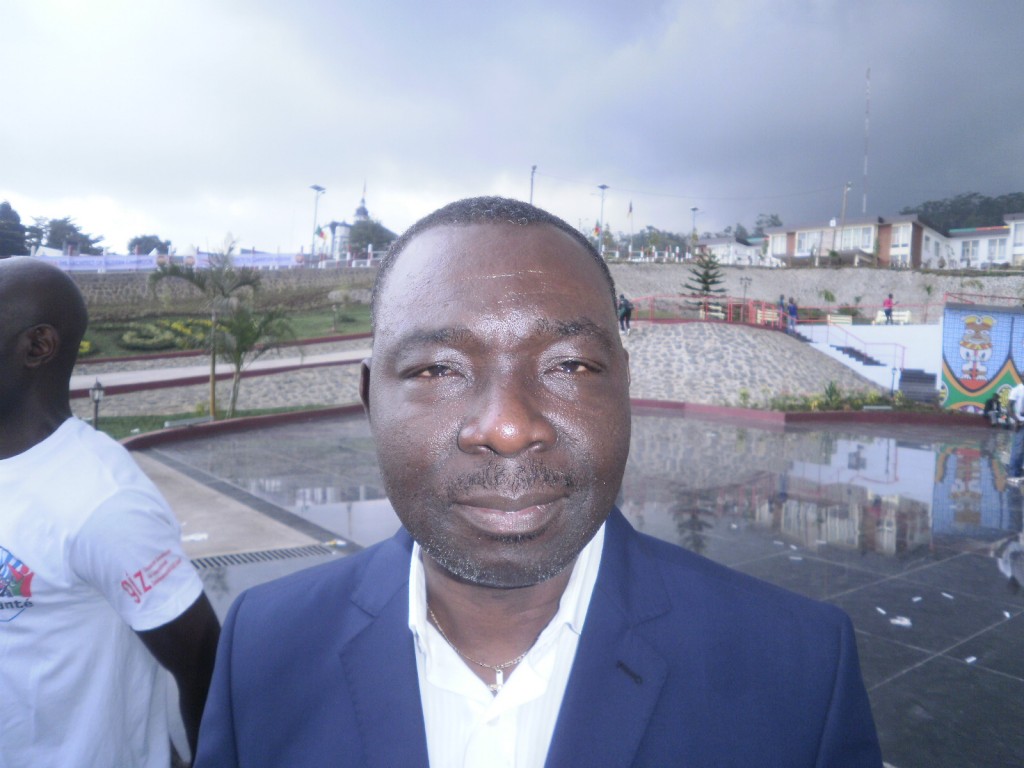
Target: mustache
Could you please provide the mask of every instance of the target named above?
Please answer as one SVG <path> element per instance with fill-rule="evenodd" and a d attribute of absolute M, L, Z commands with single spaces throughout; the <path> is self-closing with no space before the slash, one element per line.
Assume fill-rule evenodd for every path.
<path fill-rule="evenodd" d="M 570 491 L 575 490 L 579 485 L 579 481 L 575 474 L 551 468 L 539 461 L 531 460 L 526 462 L 509 465 L 491 463 L 472 472 L 457 476 L 446 484 L 446 490 L 449 498 L 457 498 L 471 491 L 484 490 L 504 495 L 519 496 L 527 492 L 540 489 L 562 489 Z"/>

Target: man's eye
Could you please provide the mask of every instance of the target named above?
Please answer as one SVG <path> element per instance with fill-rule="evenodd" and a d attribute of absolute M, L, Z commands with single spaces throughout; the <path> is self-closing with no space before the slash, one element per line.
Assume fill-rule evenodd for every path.
<path fill-rule="evenodd" d="M 452 371 L 449 367 L 440 364 L 436 364 L 425 368 L 416 373 L 415 378 L 436 378 L 451 375 Z"/>
<path fill-rule="evenodd" d="M 574 374 L 590 372 L 594 369 L 587 364 L 579 360 L 566 360 L 560 362 L 555 366 L 555 370 L 561 373 Z"/>

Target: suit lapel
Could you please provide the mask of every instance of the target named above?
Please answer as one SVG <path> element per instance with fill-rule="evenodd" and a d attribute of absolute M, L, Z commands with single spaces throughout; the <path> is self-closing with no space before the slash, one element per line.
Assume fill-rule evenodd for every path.
<path fill-rule="evenodd" d="M 351 694 L 367 766 L 426 766 L 428 762 L 425 730 L 419 690 L 413 637 L 408 627 L 408 577 L 411 540 L 402 530 L 391 543 L 398 545 L 384 548 L 369 566 L 360 587 L 351 599 L 365 617 L 365 623 L 356 627 L 340 650 L 340 659 Z"/>
<path fill-rule="evenodd" d="M 641 558 L 636 557 L 637 537 L 620 513 L 614 509 L 608 521 L 601 565 L 546 762 L 547 766 L 581 765 L 622 766 L 631 765 L 666 678 L 668 665 L 665 659 L 647 644 L 635 629 L 640 622 L 667 612 L 669 603 L 659 576 L 644 566 Z"/>

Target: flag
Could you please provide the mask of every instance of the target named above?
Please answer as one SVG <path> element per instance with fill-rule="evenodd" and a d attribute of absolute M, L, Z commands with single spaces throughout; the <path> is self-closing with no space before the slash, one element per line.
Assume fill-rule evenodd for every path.
<path fill-rule="evenodd" d="M 596 223 L 594 227 L 593 233 L 595 237 L 599 237 L 601 233 L 601 228 L 599 223 Z"/>
<path fill-rule="evenodd" d="M 322 226 L 318 226 L 317 229 L 316 234 L 322 239 L 326 239 L 326 234 Z"/>

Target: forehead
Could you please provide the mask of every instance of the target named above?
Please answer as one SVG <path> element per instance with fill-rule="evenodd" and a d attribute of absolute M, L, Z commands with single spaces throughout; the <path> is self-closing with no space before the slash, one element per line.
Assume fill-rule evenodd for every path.
<path fill-rule="evenodd" d="M 526 302 L 555 293 L 573 294 L 588 302 L 611 304 L 611 289 L 591 255 L 567 233 L 547 224 L 521 226 L 496 223 L 471 224 L 430 228 L 410 241 L 393 266 L 380 297 L 383 321 L 396 310 L 404 314 L 411 307 L 430 300 L 458 295 L 472 302 L 506 304 L 511 301 Z"/>

